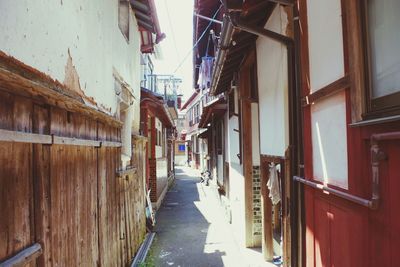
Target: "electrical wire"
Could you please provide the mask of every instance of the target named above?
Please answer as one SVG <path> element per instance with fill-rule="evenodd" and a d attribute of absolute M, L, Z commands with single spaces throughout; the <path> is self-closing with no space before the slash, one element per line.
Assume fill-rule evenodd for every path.
<path fill-rule="evenodd" d="M 202 33 L 198 39 L 195 43 L 194 45 L 188 52 L 183 59 L 178 65 L 176 69 L 175 69 L 173 73 L 174 75 L 183 64 L 186 60 L 187 58 L 190 54 L 197 46 L 206 33 L 209 28 L 213 22 L 211 21 L 210 21 L 206 28 Z M 216 19 L 215 18 L 222 7 L 222 5 L 220 5 L 216 12 L 214 14 L 212 18 L 212 19 Z"/>
<path fill-rule="evenodd" d="M 168 19 L 170 29 L 171 29 L 173 41 L 174 46 L 177 58 L 180 59 L 180 57 L 177 47 L 175 35 L 174 29 L 172 25 L 170 14 L 168 6 L 166 2 L 168 0 L 165 0 L 164 3 L 164 4 L 166 11 Z"/>

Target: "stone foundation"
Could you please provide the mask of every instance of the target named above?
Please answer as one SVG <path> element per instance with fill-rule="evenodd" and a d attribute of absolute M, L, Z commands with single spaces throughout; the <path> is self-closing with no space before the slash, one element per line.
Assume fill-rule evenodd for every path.
<path fill-rule="evenodd" d="M 253 166 L 253 219 L 253 233 L 254 239 L 256 239 L 261 238 L 262 232 L 262 221 L 261 200 L 261 189 L 260 170 L 260 166 Z"/>

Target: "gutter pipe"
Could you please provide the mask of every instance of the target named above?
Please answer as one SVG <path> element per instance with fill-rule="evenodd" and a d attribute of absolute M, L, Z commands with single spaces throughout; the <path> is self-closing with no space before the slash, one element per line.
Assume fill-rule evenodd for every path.
<path fill-rule="evenodd" d="M 230 21 L 229 16 L 225 15 L 224 14 L 223 20 L 223 24 L 221 35 L 220 43 L 218 52 L 215 60 L 215 64 L 213 70 L 212 79 L 210 89 L 210 94 L 215 96 L 216 94 L 216 84 L 218 83 L 222 70 L 222 68 L 226 58 L 228 48 L 229 48 L 232 38 L 234 29 L 233 25 Z"/>
<path fill-rule="evenodd" d="M 213 22 L 218 24 L 222 24 L 223 23 L 222 21 L 207 17 L 208 16 L 204 16 L 198 13 L 194 13 L 194 15 L 205 20 Z"/>

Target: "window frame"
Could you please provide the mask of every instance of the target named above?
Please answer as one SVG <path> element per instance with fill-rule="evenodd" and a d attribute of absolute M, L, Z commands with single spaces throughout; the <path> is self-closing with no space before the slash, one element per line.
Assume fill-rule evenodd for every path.
<path fill-rule="evenodd" d="M 372 55 L 369 32 L 368 8 L 367 5 L 369 0 L 360 0 L 361 30 L 361 40 L 363 44 L 363 52 L 364 64 L 365 94 L 364 100 L 365 102 L 365 109 L 362 115 L 363 119 L 372 119 L 388 117 L 389 116 L 400 115 L 400 91 L 387 95 L 375 98 L 372 98 L 373 90 L 372 78 L 371 59 L 371 55 Z"/>

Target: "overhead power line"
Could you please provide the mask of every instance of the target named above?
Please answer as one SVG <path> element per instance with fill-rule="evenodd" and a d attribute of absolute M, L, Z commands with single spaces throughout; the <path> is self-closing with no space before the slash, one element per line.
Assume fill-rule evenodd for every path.
<path fill-rule="evenodd" d="M 202 33 L 191 49 L 188 52 L 183 59 L 178 65 L 176 69 L 175 69 L 173 73 L 175 74 L 183 64 L 186 60 L 187 58 L 194 49 L 198 44 L 204 36 L 213 22 L 214 21 L 210 21 L 206 28 Z M 220 10 L 222 6 L 221 4 L 214 14 L 212 18 L 213 19 L 215 19 L 216 16 Z"/>

